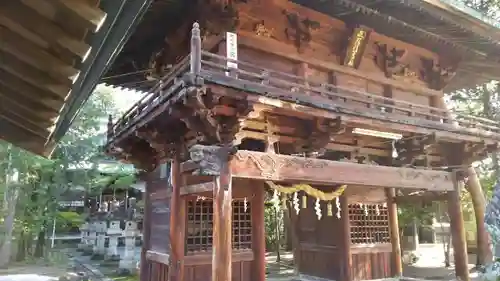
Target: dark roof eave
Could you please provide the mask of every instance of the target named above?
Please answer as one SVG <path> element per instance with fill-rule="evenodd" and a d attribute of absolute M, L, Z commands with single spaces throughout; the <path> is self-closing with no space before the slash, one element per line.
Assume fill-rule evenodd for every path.
<path fill-rule="evenodd" d="M 142 0 L 114 1 L 101 1 L 101 9 L 107 13 L 107 19 L 97 34 L 91 38 L 91 44 L 92 48 L 91 52 L 81 68 L 81 72 L 71 91 L 61 112 L 55 128 L 46 144 L 53 144 L 59 141 L 67 131 L 78 114 L 82 106 L 88 99 L 92 93 L 101 77 L 114 60 L 150 5 L 153 0 Z M 53 151 L 47 151 L 45 156 L 50 156 Z M 55 146 L 51 147 L 47 146 L 48 149 L 53 150 Z"/>

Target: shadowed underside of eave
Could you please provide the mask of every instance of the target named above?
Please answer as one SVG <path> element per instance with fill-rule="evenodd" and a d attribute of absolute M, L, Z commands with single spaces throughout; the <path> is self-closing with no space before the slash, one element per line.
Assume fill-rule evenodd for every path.
<path fill-rule="evenodd" d="M 13 144 L 37 154 L 46 156 L 50 154 L 54 146 L 51 140 L 51 133 L 68 96 L 71 92 L 73 84 L 80 74 L 80 68 L 92 47 L 84 40 L 88 33 L 97 31 L 106 18 L 106 13 L 98 8 L 98 0 L 14 0 L 0 2 L 0 137 Z"/>
<path fill-rule="evenodd" d="M 0 1 L 0 138 L 39 155 L 50 156 L 57 142 L 68 130 L 79 111 L 94 89 L 99 80 L 121 49 L 149 6 L 152 0 L 14 0 Z"/>

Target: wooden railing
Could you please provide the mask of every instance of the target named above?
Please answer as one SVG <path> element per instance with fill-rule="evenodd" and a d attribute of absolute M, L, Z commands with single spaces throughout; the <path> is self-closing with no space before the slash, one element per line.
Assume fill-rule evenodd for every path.
<path fill-rule="evenodd" d="M 185 82 L 181 79 L 185 73 L 189 71 L 189 56 L 186 56 L 177 64 L 155 85 L 151 91 L 137 102 L 128 110 L 124 113 L 122 117 L 113 124 L 108 124 L 108 140 L 111 137 L 115 137 L 120 134 L 126 129 L 133 125 L 145 115 L 146 115 L 154 108 L 168 100 L 174 93 L 185 85 Z"/>
<path fill-rule="evenodd" d="M 247 88 L 251 85 L 259 84 L 274 90 L 277 97 L 282 93 L 287 93 L 288 98 L 300 102 L 309 102 L 313 104 L 330 103 L 347 109 L 369 111 L 385 115 L 398 115 L 430 121 L 436 123 L 475 129 L 500 135 L 500 129 L 494 121 L 472 116 L 452 114 L 447 110 L 390 98 L 328 83 L 320 83 L 295 75 L 269 69 L 247 62 L 232 60 L 220 55 L 202 51 L 201 70 L 201 75 L 215 79 L 227 80 L 227 76 L 244 83 Z M 237 64 L 238 68 L 227 67 L 228 62 Z"/>
<path fill-rule="evenodd" d="M 108 124 L 108 137 L 115 137 L 119 135 L 125 130 L 135 125 L 145 116 L 154 109 L 166 102 L 183 88 L 186 84 L 184 77 L 188 72 L 192 77 L 200 77 L 209 83 L 228 85 L 234 87 L 240 87 L 245 90 L 266 96 L 312 106 L 320 104 L 342 109 L 353 113 L 371 113 L 376 116 L 387 117 L 397 121 L 399 115 L 403 119 L 411 119 L 414 124 L 425 126 L 442 124 L 435 127 L 446 128 L 455 131 L 466 127 L 468 132 L 480 132 L 484 135 L 497 135 L 500 139 L 500 129 L 494 121 L 477 117 L 452 114 L 447 110 L 399 100 L 327 83 L 319 83 L 303 77 L 274 70 L 250 63 L 238 60 L 233 60 L 226 57 L 201 50 L 201 40 L 198 27 L 194 25 L 190 55 L 174 66 L 171 70 L 152 90 L 149 94 L 135 104 L 114 124 Z M 348 74 L 350 70 L 343 71 L 339 67 L 331 72 L 342 72 L 342 74 Z M 237 68 L 227 67 L 231 63 L 236 64 Z"/>

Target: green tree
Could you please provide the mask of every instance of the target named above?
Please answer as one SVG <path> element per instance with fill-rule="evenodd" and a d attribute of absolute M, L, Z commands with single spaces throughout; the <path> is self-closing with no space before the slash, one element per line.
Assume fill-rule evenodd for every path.
<path fill-rule="evenodd" d="M 0 142 L 0 175 L 0 192 L 4 197 L 1 216 L 2 220 L 1 230 L 4 234 L 15 233 L 19 238 L 19 253 L 18 258 L 23 258 L 25 254 L 31 254 L 31 243 L 34 237 L 38 238 L 35 246 L 34 257 L 44 256 L 45 236 L 55 217 L 59 216 L 58 207 L 61 196 L 76 185 L 85 187 L 89 193 L 95 188 L 103 188 L 102 180 L 110 176 L 103 176 L 98 169 L 100 161 L 107 159 L 100 148 L 105 140 L 105 131 L 108 114 L 117 115 L 118 111 L 115 106 L 111 95 L 112 90 L 105 87 L 99 87 L 82 108 L 69 131 L 57 146 L 50 160 L 39 157 L 4 142 Z M 10 245 L 11 237 L 3 235 L 4 239 L 0 241 L 0 266 L 6 266 L 10 256 Z M 79 170 L 79 175 L 70 177 L 70 170 Z M 17 175 L 18 180 L 15 184 L 11 179 L 13 175 Z"/>

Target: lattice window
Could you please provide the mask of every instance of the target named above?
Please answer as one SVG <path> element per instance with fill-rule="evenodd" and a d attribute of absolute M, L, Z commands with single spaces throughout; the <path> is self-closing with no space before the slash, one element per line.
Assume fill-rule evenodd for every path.
<path fill-rule="evenodd" d="M 186 244 L 186 248 L 187 252 L 209 251 L 212 247 L 213 239 L 213 200 L 193 200 L 187 202 Z M 251 238 L 252 234 L 251 223 L 250 202 L 247 203 L 247 208 L 245 212 L 245 203 L 241 200 L 235 201 L 233 203 L 233 228 L 232 226 L 233 249 L 251 249 Z"/>
<path fill-rule="evenodd" d="M 247 206 L 245 210 L 245 202 L 241 201 L 233 201 L 233 249 L 251 249 L 252 233 L 251 215 L 250 212 L 249 204 L 247 201 Z"/>
<path fill-rule="evenodd" d="M 388 209 L 382 205 L 362 204 L 349 204 L 349 215 L 351 239 L 351 244 L 361 244 L 384 243 L 390 243 Z"/>

